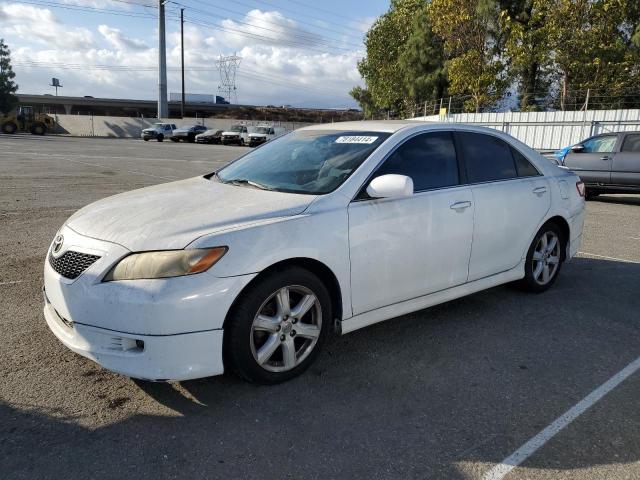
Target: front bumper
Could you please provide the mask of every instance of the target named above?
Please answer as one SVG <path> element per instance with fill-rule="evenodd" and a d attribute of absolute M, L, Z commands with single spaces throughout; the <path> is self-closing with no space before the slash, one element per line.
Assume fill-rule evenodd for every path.
<path fill-rule="evenodd" d="M 222 355 L 223 322 L 234 300 L 256 274 L 223 278 L 217 277 L 209 271 L 194 275 L 164 279 L 102 282 L 103 275 L 130 251 L 119 245 L 83 236 L 64 226 L 60 233 L 64 235 L 64 249 L 89 253 L 101 257 L 74 280 L 63 277 L 55 271 L 48 260 L 49 250 L 44 268 L 45 318 L 49 327 L 58 339 L 71 350 L 95 361 L 106 368 L 135 378 L 182 380 L 219 374 L 223 372 Z M 143 348 L 136 344 L 136 340 L 145 344 Z"/>
<path fill-rule="evenodd" d="M 223 144 L 239 144 L 240 142 L 240 137 L 238 136 L 223 136 L 221 140 L 222 145 Z"/>
<path fill-rule="evenodd" d="M 130 377 L 154 381 L 177 380 L 185 380 L 222 374 L 224 370 L 222 354 L 223 330 L 217 330 L 171 335 L 154 336 L 148 335 L 135 335 L 72 322 L 62 318 L 48 300 L 45 293 L 44 316 L 51 331 L 67 348 L 97 363 L 107 369 Z"/>
<path fill-rule="evenodd" d="M 255 146 L 260 145 L 266 142 L 266 138 L 262 137 L 250 137 L 249 141 L 249 145 L 251 146 Z"/>

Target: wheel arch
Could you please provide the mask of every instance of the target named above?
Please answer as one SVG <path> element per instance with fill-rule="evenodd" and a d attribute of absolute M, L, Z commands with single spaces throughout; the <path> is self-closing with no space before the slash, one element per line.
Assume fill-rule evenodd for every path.
<path fill-rule="evenodd" d="M 305 269 L 315 274 L 324 284 L 328 289 L 331 299 L 333 311 L 332 314 L 333 319 L 342 319 L 343 309 L 343 302 L 340 284 L 336 275 L 327 265 L 318 260 L 306 257 L 296 257 L 277 262 L 264 269 L 242 289 L 232 304 L 228 311 L 224 321 L 223 329 L 229 319 L 238 299 L 264 277 L 272 272 L 291 266 L 297 266 Z"/>
<path fill-rule="evenodd" d="M 560 229 L 563 236 L 564 248 L 561 250 L 562 260 L 566 260 L 567 256 L 567 250 L 569 245 L 570 239 L 570 227 L 568 222 L 563 216 L 559 215 L 554 215 L 546 220 L 543 224 L 538 231 L 546 225 L 552 223 L 556 225 Z"/>

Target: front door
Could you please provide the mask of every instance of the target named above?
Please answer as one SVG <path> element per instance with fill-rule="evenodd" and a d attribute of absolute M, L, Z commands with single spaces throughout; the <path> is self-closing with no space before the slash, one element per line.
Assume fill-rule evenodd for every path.
<path fill-rule="evenodd" d="M 616 134 L 593 137 L 581 143 L 584 148 L 581 152 L 577 152 L 569 151 L 564 160 L 564 165 L 572 170 L 580 177 L 582 181 L 589 184 L 610 183 L 613 159 L 617 138 Z"/>
<path fill-rule="evenodd" d="M 349 205 L 349 232 L 351 271 L 352 305 L 354 314 L 358 314 L 461 284 L 466 282 L 473 229 L 473 200 L 469 187 L 460 185 L 458 164 L 451 132 L 433 132 L 416 135 L 405 142 L 388 157 L 371 178 L 387 174 L 400 174 L 412 177 L 415 195 L 403 198 L 371 199 L 364 192 Z"/>

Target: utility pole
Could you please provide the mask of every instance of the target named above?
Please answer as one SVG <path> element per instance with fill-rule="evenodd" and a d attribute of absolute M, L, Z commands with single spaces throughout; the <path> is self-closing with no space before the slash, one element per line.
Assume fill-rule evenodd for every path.
<path fill-rule="evenodd" d="M 159 49 L 159 57 L 158 68 L 159 72 L 158 87 L 158 109 L 157 114 L 158 118 L 168 118 L 167 87 L 166 51 L 165 17 L 165 0 L 158 0 L 158 12 L 159 10 L 158 25 L 159 41 L 158 45 Z"/>
<path fill-rule="evenodd" d="M 185 112 L 185 85 L 184 62 L 184 8 L 181 8 L 181 17 L 180 15 L 181 23 L 181 78 L 182 82 L 181 99 L 181 117 L 184 118 Z"/>

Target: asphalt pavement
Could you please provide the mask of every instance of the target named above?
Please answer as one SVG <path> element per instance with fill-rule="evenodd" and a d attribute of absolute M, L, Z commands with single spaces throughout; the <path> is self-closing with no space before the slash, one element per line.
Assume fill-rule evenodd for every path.
<path fill-rule="evenodd" d="M 274 387 L 252 386 L 230 375 L 180 383 L 145 383 L 114 374 L 64 348 L 49 331 L 42 316 L 42 270 L 46 251 L 57 229 L 76 210 L 92 201 L 124 191 L 211 172 L 247 150 L 241 147 L 145 142 L 134 140 L 17 136 L 0 136 L 0 465 L 0 479 L 168 478 L 211 479 L 479 479 L 551 423 L 640 356 L 640 195 L 615 195 L 588 202 L 581 256 L 564 265 L 555 287 L 541 295 L 525 294 L 509 284 L 332 339 L 313 367 L 302 377 Z M 640 372 L 633 373 L 505 476 L 509 479 L 640 479 Z"/>

